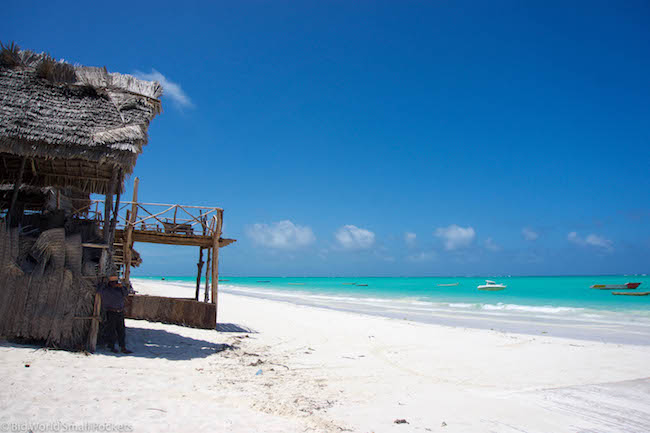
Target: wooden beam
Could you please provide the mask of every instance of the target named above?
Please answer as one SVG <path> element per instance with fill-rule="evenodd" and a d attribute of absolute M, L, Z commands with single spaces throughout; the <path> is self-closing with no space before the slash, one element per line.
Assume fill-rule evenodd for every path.
<path fill-rule="evenodd" d="M 137 223 L 132 236 L 132 242 L 138 242 L 158 244 L 173 245 L 196 246 L 194 247 L 212 248 L 212 237 L 208 236 L 196 235 L 174 234 L 137 229 Z M 126 234 L 124 230 L 118 229 L 116 232 L 116 238 L 120 239 L 125 239 Z"/>
<path fill-rule="evenodd" d="M 199 299 L 200 284 L 202 268 L 204 263 L 203 258 L 203 248 L 199 246 L 199 260 L 197 264 L 197 278 L 196 283 L 195 300 L 198 301 Z"/>
<path fill-rule="evenodd" d="M 117 171 L 113 167 L 112 177 L 111 181 L 108 186 L 108 190 L 105 196 L 104 207 L 104 224 L 103 233 L 104 243 L 109 245 L 110 235 L 110 219 L 112 208 L 113 200 L 114 188 L 116 181 L 117 175 Z"/>
<path fill-rule="evenodd" d="M 210 287 L 210 283 L 211 255 L 211 250 L 209 247 L 207 250 L 207 258 L 206 265 L 205 280 L 204 302 L 209 302 Z"/>
<path fill-rule="evenodd" d="M 130 283 L 130 272 L 132 256 L 133 235 L 134 223 L 137 217 L 138 206 L 137 205 L 139 181 L 138 176 L 134 180 L 133 194 L 131 211 L 129 216 L 129 220 L 127 224 L 125 240 L 123 244 L 124 268 L 124 281 L 128 286 Z"/>
<path fill-rule="evenodd" d="M 220 237 L 219 243 L 219 247 L 222 248 L 236 242 L 236 240 L 235 239 L 221 238 Z"/>
<path fill-rule="evenodd" d="M 203 248 L 199 246 L 199 260 L 197 264 L 197 278 L 196 285 L 195 300 L 199 302 L 199 295 L 200 285 L 201 273 L 204 262 L 203 261 Z M 202 209 L 200 212 L 199 218 L 202 220 L 203 218 L 202 213 Z M 204 224 L 203 227 L 203 235 L 205 235 L 206 229 Z"/>
<path fill-rule="evenodd" d="M 92 248 L 103 249 L 107 249 L 109 245 L 105 244 L 89 243 L 82 243 L 81 246 L 83 247 Z"/>
<path fill-rule="evenodd" d="M 119 209 L 121 193 L 119 187 L 121 183 L 121 174 L 118 176 L 118 180 L 116 184 L 116 199 L 110 226 L 110 235 L 109 244 L 112 245 L 114 241 L 114 236 L 117 223 Z M 120 171 L 121 172 L 121 168 Z"/>
<path fill-rule="evenodd" d="M 96 293 L 94 300 L 93 315 L 93 319 L 91 323 L 91 328 L 88 337 L 88 348 L 89 352 L 94 353 L 96 349 L 97 338 L 98 336 L 99 326 L 101 307 L 101 297 L 99 293 Z"/>
<path fill-rule="evenodd" d="M 17 199 L 23 176 L 27 157 L 23 157 L 21 161 L 21 165 L 20 166 L 19 171 L 14 187 L 11 199 L 8 210 L 7 217 L 7 228 L 9 228 L 11 224 L 11 219 Z"/>
<path fill-rule="evenodd" d="M 215 228 L 213 236 L 213 246 L 212 269 L 212 301 L 215 305 L 215 309 L 217 310 L 217 317 L 218 315 L 218 268 L 219 246 L 219 239 L 220 239 L 223 221 L 223 211 L 218 211 L 216 217 L 215 215 L 216 221 Z"/>

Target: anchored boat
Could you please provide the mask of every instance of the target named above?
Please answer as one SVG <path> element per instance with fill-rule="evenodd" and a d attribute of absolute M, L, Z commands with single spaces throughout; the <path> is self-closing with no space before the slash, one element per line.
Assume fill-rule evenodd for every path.
<path fill-rule="evenodd" d="M 591 286 L 592 289 L 607 290 L 625 290 L 625 289 L 629 290 L 636 289 L 642 283 L 631 283 L 629 282 L 625 284 L 614 285 L 596 284 Z"/>
<path fill-rule="evenodd" d="M 477 286 L 478 290 L 493 291 L 497 291 L 504 290 L 507 286 L 503 284 L 499 284 L 495 282 L 490 280 L 486 280 L 486 284 Z"/>

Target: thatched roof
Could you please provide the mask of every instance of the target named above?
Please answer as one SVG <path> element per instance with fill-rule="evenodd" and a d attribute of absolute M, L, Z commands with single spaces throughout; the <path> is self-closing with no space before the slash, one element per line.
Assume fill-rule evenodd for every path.
<path fill-rule="evenodd" d="M 22 182 L 35 186 L 74 187 L 89 193 L 106 193 L 114 169 L 119 169 L 123 176 L 132 172 L 138 156 L 147 142 L 147 130 L 150 122 L 161 110 L 162 88 L 159 83 L 140 80 L 132 76 L 109 72 L 104 68 L 76 66 L 54 60 L 46 54 L 36 54 L 30 51 L 22 51 L 13 45 L 0 50 L 0 183 L 14 183 L 23 157 L 28 157 Z"/>

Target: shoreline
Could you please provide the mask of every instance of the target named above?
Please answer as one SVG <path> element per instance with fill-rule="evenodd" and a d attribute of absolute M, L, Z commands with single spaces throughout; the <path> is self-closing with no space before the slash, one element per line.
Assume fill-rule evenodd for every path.
<path fill-rule="evenodd" d="M 650 406 L 645 398 L 650 391 L 647 363 L 650 347 L 429 324 L 224 293 L 219 296 L 219 322 L 242 330 L 233 332 L 198 329 L 127 319 L 127 344 L 135 353 L 121 356 L 102 349 L 94 356 L 0 342 L 0 376 L 11 378 L 0 392 L 0 423 L 55 420 L 81 422 L 118 422 L 131 425 L 134 431 L 193 431 L 290 433 L 351 431 L 360 433 L 427 432 L 458 433 L 584 431 L 631 432 L 650 431 Z M 182 297 L 184 287 L 150 282 L 148 290 L 134 280 L 135 289 L 156 291 L 160 295 Z M 408 424 L 394 423 L 403 418 Z"/>
<path fill-rule="evenodd" d="M 443 326 L 493 330 L 528 335 L 545 335 L 565 338 L 623 344 L 650 345 L 650 316 L 631 316 L 634 320 L 630 320 L 630 311 L 595 310 L 558 307 L 560 312 L 547 315 L 545 307 L 532 306 L 530 310 L 521 311 L 509 304 L 502 304 L 503 309 L 499 310 L 464 308 L 438 308 L 439 304 L 419 302 L 414 306 L 412 301 L 404 301 L 397 299 L 381 299 L 309 295 L 301 292 L 284 292 L 254 288 L 239 287 L 223 284 L 218 290 L 222 293 L 332 310 Z M 191 289 L 193 297 L 195 288 L 181 282 L 167 281 L 157 281 L 133 278 L 142 294 L 160 294 L 164 296 L 178 296 Z M 500 306 L 497 304 L 487 304 L 493 306 Z M 199 299 L 202 299 L 202 290 Z"/>

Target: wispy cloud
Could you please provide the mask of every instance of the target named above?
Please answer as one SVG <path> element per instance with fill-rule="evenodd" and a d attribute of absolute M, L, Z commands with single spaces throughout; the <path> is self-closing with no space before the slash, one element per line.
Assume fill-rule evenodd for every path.
<path fill-rule="evenodd" d="M 484 244 L 485 248 L 493 252 L 496 252 L 501 250 L 501 246 L 495 243 L 491 237 L 489 237 L 485 240 Z"/>
<path fill-rule="evenodd" d="M 534 241 L 538 239 L 539 238 L 539 234 L 535 231 L 532 229 L 528 227 L 524 227 L 521 232 L 523 237 L 526 241 Z"/>
<path fill-rule="evenodd" d="M 256 243 L 263 246 L 279 249 L 295 249 L 309 245 L 315 241 L 315 235 L 310 227 L 297 225 L 288 220 L 284 220 L 270 224 L 258 223 L 254 224 L 247 229 L 247 235 Z"/>
<path fill-rule="evenodd" d="M 371 247 L 375 241 L 375 234 L 371 231 L 352 225 L 345 225 L 337 230 L 335 233 L 335 238 L 342 247 L 346 249 L 366 249 Z"/>
<path fill-rule="evenodd" d="M 407 246 L 412 247 L 416 246 L 417 241 L 417 237 L 416 233 L 408 232 L 407 231 L 404 235 L 404 240 Z"/>
<path fill-rule="evenodd" d="M 613 243 L 611 240 L 605 239 L 606 238 L 594 234 L 590 234 L 585 238 L 585 242 L 589 245 L 603 248 L 608 249 L 613 249 Z"/>
<path fill-rule="evenodd" d="M 574 230 L 573 232 L 568 233 L 567 238 L 569 241 L 578 245 L 586 246 L 590 246 L 603 249 L 603 250 L 612 251 L 613 249 L 613 241 L 607 239 L 601 236 L 594 234 L 590 234 L 583 238 L 578 235 Z"/>
<path fill-rule="evenodd" d="M 413 262 L 426 262 L 435 260 L 437 257 L 437 253 L 434 251 L 424 251 L 426 252 L 422 252 L 415 254 L 407 256 L 406 260 Z"/>
<path fill-rule="evenodd" d="M 469 246 L 473 241 L 476 235 L 473 227 L 468 227 L 464 228 L 454 224 L 446 227 L 437 228 L 434 234 L 443 240 L 445 249 L 451 251 Z"/>
<path fill-rule="evenodd" d="M 181 108 L 192 108 L 194 105 L 190 98 L 184 91 L 179 84 L 175 83 L 158 71 L 154 69 L 149 73 L 147 73 L 140 71 L 135 71 L 134 75 L 138 78 L 150 81 L 157 81 L 163 86 L 163 96 L 171 99 L 174 104 Z"/>

